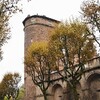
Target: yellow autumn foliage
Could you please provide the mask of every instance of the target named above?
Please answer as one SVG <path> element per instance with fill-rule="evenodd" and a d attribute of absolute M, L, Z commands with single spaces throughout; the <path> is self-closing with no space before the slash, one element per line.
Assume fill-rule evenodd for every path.
<path fill-rule="evenodd" d="M 74 60 L 75 53 L 76 54 L 80 55 L 80 58 L 83 60 L 81 60 L 83 63 L 87 61 L 89 59 L 93 57 L 95 53 L 96 52 L 95 47 L 93 43 L 94 42 L 92 38 L 88 36 L 88 32 L 89 30 L 87 26 L 83 23 L 77 20 L 72 20 L 74 21 L 70 21 L 68 24 L 68 22 L 64 24 L 65 23 L 63 23 L 55 28 L 55 29 L 52 33 L 50 39 L 50 41 L 49 41 L 52 51 L 54 51 L 54 55 L 58 56 L 59 58 L 63 58 L 65 56 L 63 52 L 63 48 L 66 51 L 67 57 L 72 63 Z"/>

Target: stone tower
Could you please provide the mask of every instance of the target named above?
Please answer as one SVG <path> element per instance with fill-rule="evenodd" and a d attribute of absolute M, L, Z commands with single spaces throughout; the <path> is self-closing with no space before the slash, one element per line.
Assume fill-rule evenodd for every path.
<path fill-rule="evenodd" d="M 59 21 L 49 18 L 45 16 L 35 15 L 31 16 L 27 16 L 23 22 L 25 35 L 25 43 L 24 45 L 26 51 L 26 49 L 32 42 L 39 41 L 47 40 L 49 35 L 49 31 L 53 29 L 55 25 L 56 24 L 60 23 Z M 25 80 L 24 78 L 25 84 L 25 100 L 35 100 L 36 90 L 36 89 L 31 79 L 32 78 L 28 76 L 26 72 L 25 72 L 24 76 Z"/>

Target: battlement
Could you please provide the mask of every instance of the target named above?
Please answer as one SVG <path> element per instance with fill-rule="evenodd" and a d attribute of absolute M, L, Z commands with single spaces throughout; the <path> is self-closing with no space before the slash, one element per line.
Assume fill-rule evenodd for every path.
<path fill-rule="evenodd" d="M 45 20 L 51 21 L 56 23 L 60 23 L 60 21 L 47 17 L 44 15 L 35 15 L 31 16 L 29 15 L 24 19 L 23 24 L 25 26 L 27 20 L 32 19 L 39 18 L 40 19 L 41 18 Z"/>

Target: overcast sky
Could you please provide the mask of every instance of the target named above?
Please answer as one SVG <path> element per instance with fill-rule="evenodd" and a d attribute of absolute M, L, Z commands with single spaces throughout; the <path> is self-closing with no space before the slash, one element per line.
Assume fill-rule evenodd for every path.
<path fill-rule="evenodd" d="M 1 80 L 4 74 L 8 72 L 19 72 L 22 77 L 22 84 L 24 81 L 24 66 L 23 62 L 24 56 L 24 34 L 22 21 L 28 16 L 26 15 L 33 15 L 37 14 L 40 15 L 44 15 L 51 18 L 61 21 L 74 17 L 75 18 L 81 15 L 80 14 L 79 12 L 80 10 L 80 5 L 81 5 L 83 0 L 31 0 L 28 4 L 27 0 L 22 0 L 23 8 L 23 13 L 18 13 L 13 16 L 10 21 L 11 33 L 11 39 L 3 46 L 3 50 L 4 54 L 3 55 L 3 59 L 0 63 L 0 80 Z"/>

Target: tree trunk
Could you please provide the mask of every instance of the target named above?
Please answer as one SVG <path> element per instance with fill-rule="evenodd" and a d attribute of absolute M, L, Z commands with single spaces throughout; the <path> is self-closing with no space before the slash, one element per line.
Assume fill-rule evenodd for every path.
<path fill-rule="evenodd" d="M 73 96 L 73 100 L 79 100 L 79 96 L 77 92 L 76 85 L 74 88 L 73 86 L 72 92 Z"/>
<path fill-rule="evenodd" d="M 43 91 L 44 100 L 47 100 L 47 96 L 46 91 Z"/>
<path fill-rule="evenodd" d="M 79 95 L 77 91 L 76 85 L 74 83 L 71 87 L 69 84 L 69 89 L 70 93 L 69 100 L 79 100 Z"/>
<path fill-rule="evenodd" d="M 71 90 L 72 100 L 79 100 L 79 95 L 77 91 L 76 85 L 74 84 L 72 88 L 71 86 Z"/>

